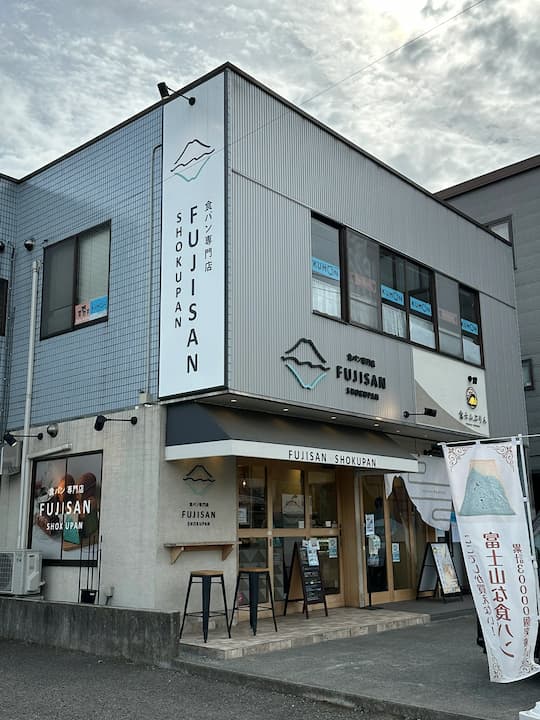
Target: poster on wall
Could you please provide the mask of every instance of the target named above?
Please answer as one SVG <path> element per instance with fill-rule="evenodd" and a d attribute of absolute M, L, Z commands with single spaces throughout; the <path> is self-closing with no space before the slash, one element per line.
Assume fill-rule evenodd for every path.
<path fill-rule="evenodd" d="M 99 527 L 102 455 L 98 453 L 55 459 L 37 461 L 34 466 L 33 489 L 32 496 L 31 549 L 42 552 L 44 560 L 61 562 L 66 561 L 97 560 L 99 541 Z"/>
<path fill-rule="evenodd" d="M 189 94 L 196 101 L 192 105 L 183 97 L 178 97 L 163 106 L 162 226 L 159 378 L 159 396 L 164 398 L 224 385 L 225 307 L 225 185 L 224 78 L 221 74 L 192 89 Z"/>

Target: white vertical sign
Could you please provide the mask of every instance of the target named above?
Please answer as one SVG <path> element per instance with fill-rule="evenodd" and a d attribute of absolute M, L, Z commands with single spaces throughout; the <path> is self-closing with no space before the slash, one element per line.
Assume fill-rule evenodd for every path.
<path fill-rule="evenodd" d="M 538 614 L 537 581 L 519 468 L 519 443 L 515 439 L 504 443 L 443 446 L 468 578 L 484 637 L 491 681 L 504 683 L 522 679 L 540 671 L 540 666 L 534 663 L 534 651 L 538 627 Z"/>
<path fill-rule="evenodd" d="M 181 96 L 165 105 L 163 109 L 162 229 L 159 382 L 159 395 L 163 398 L 224 385 L 225 339 L 225 217 L 224 164 L 225 150 L 224 115 L 224 75 L 220 74 L 190 91 L 188 95 L 196 99 L 193 105 Z"/>

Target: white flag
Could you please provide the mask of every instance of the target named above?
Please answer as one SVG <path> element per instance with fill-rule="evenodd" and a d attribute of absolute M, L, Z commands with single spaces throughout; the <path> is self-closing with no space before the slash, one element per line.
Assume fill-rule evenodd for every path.
<path fill-rule="evenodd" d="M 444 453 L 469 584 L 484 636 L 491 681 L 505 683 L 522 679 L 540 671 L 540 666 L 534 662 L 534 651 L 538 628 L 537 581 L 519 472 L 519 441 L 514 439 L 504 443 L 442 446 Z"/>

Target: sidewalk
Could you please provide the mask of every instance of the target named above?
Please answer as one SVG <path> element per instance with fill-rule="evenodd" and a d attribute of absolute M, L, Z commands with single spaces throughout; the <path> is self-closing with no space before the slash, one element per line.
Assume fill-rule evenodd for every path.
<path fill-rule="evenodd" d="M 227 660 L 196 654 L 183 644 L 176 666 L 200 675 L 210 674 L 242 684 L 262 685 L 266 688 L 312 698 L 325 699 L 341 705 L 356 707 L 371 715 L 392 715 L 423 720 L 445 720 L 465 718 L 480 718 L 484 720 L 517 720 L 520 711 L 531 709 L 540 698 L 540 675 L 516 683 L 496 684 L 489 681 L 486 657 L 476 643 L 476 622 L 469 597 L 462 604 L 427 601 L 431 620 L 383 632 L 370 631 L 364 634 L 303 645 L 273 652 L 250 654 Z M 323 611 L 315 610 L 308 620 L 300 618 L 306 629 L 312 622 L 323 627 L 337 611 L 330 611 L 327 619 Z M 373 616 L 387 614 L 398 607 L 401 613 L 410 612 L 409 604 L 399 603 L 368 612 Z M 421 601 L 410 605 L 418 610 L 427 608 Z M 265 619 L 258 633 L 267 632 Z"/>

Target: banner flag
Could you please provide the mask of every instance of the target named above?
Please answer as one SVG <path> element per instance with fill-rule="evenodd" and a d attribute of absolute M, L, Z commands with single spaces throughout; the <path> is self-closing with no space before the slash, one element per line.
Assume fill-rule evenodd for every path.
<path fill-rule="evenodd" d="M 533 661 L 538 628 L 538 585 L 520 475 L 520 442 L 514 438 L 504 443 L 453 445 L 442 444 L 469 583 L 484 637 L 491 682 L 506 683 L 516 681 L 540 672 L 540 666 Z"/>
<path fill-rule="evenodd" d="M 384 474 L 385 484 L 385 492 L 387 499 L 392 492 L 394 477 L 401 477 L 405 484 L 406 489 L 409 496 L 425 523 L 441 531 L 448 531 L 450 527 L 450 521 L 452 505 L 450 488 L 448 482 L 446 467 L 444 460 L 438 457 L 425 456 L 418 460 L 418 472 Z"/>

